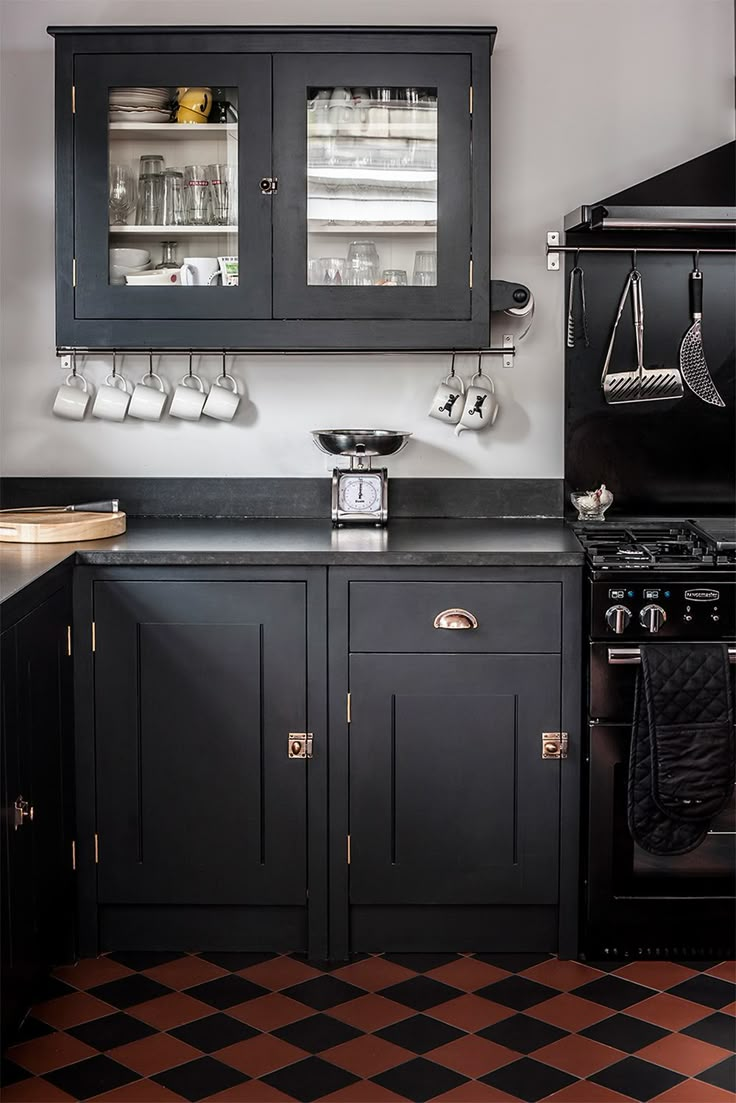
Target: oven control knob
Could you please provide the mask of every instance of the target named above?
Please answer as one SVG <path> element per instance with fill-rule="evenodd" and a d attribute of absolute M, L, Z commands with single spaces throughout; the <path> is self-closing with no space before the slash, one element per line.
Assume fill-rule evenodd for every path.
<path fill-rule="evenodd" d="M 665 610 L 661 606 L 654 604 L 650 604 L 643 607 L 639 616 L 641 626 L 648 630 L 652 634 L 658 633 L 660 629 L 667 619 Z"/>
<path fill-rule="evenodd" d="M 631 621 L 632 617 L 631 611 L 626 607 L 620 604 L 617 604 L 610 607 L 606 612 L 605 617 L 608 627 L 616 634 L 622 634 Z"/>

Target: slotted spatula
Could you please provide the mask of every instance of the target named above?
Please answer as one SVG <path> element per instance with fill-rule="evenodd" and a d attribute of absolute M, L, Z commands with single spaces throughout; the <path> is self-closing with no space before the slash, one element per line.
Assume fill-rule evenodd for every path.
<path fill-rule="evenodd" d="M 661 366 L 648 367 L 644 366 L 644 316 L 641 272 L 633 266 L 625 283 L 608 346 L 601 379 L 605 401 L 610 404 L 628 403 L 640 401 L 669 400 L 683 398 L 684 389 L 680 369 Z M 637 357 L 637 367 L 634 371 L 608 373 L 613 356 L 616 333 L 629 293 L 631 293 Z"/>
<path fill-rule="evenodd" d="M 703 344 L 702 327 L 703 280 L 702 272 L 697 268 L 697 260 L 689 278 L 690 311 L 692 323 L 683 337 L 680 348 L 680 365 L 682 376 L 693 394 L 704 402 L 719 407 L 725 407 L 724 402 L 715 386 L 706 362 Z"/>

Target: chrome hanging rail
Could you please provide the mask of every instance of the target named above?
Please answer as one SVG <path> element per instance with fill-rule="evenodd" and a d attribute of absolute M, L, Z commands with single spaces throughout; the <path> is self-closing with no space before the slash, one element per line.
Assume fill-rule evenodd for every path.
<path fill-rule="evenodd" d="M 692 257 L 697 253 L 702 256 L 707 255 L 736 255 L 736 248 L 712 248 L 653 246 L 649 247 L 629 246 L 606 246 L 564 245 L 560 244 L 560 231 L 548 231 L 545 251 L 547 259 L 547 271 L 558 271 L 560 267 L 560 255 L 568 253 L 581 254 L 609 254 L 622 253 L 630 255 L 637 254 L 662 254 L 685 255 Z"/>
<path fill-rule="evenodd" d="M 103 356 L 116 352 L 118 356 L 127 355 L 148 355 L 152 352 L 156 355 L 201 355 L 222 356 L 224 352 L 229 356 L 275 357 L 332 356 L 350 357 L 355 356 L 415 355 L 448 357 L 454 352 L 459 355 L 496 355 L 504 357 L 504 367 L 512 367 L 516 350 L 512 335 L 504 335 L 502 347 L 489 346 L 481 349 L 477 347 L 446 349 L 295 349 L 281 350 L 215 346 L 199 347 L 156 347 L 146 346 L 122 347 L 118 344 L 113 351 L 112 346 L 57 346 L 56 354 L 61 360 L 61 366 L 70 365 L 72 357 L 76 355 Z"/>

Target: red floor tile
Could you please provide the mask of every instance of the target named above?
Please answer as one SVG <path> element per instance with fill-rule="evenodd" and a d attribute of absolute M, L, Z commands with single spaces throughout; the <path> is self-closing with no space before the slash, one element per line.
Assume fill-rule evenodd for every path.
<path fill-rule="evenodd" d="M 696 975 L 695 971 L 673 962 L 659 961 L 637 961 L 626 965 L 616 971 L 615 975 L 627 980 L 632 981 L 657 990 L 663 991 Z"/>
<path fill-rule="evenodd" d="M 250 1080 L 207 1097 L 202 1103 L 294 1103 L 293 1098 L 281 1092 L 269 1085 L 259 1080 Z"/>
<path fill-rule="evenodd" d="M 97 1051 L 68 1034 L 57 1031 L 52 1033 L 12 1047 L 8 1050 L 7 1055 L 11 1061 L 37 1076 L 95 1055 Z"/>
<path fill-rule="evenodd" d="M 86 992 L 80 991 L 56 998 L 37 1005 L 33 1009 L 34 1017 L 41 1020 L 49 1025 L 62 1030 L 103 1016 L 111 1013 L 116 1009 Z"/>
<path fill-rule="evenodd" d="M 143 1079 L 94 1097 L 89 1103 L 178 1103 L 185 1098 L 150 1079 Z"/>
<path fill-rule="evenodd" d="M 613 1014 L 613 1010 L 569 993 L 565 993 L 554 997 L 530 1008 L 524 1013 L 569 1031 L 578 1031 L 592 1025 Z"/>
<path fill-rule="evenodd" d="M 498 1089 L 485 1084 L 472 1081 L 468 1081 L 447 1092 L 433 1098 L 432 1103 L 519 1103 L 519 1098 L 505 1093 Z"/>
<path fill-rule="evenodd" d="M 404 1048 L 371 1034 L 366 1034 L 321 1052 L 320 1057 L 362 1078 L 372 1077 L 413 1057 Z"/>
<path fill-rule="evenodd" d="M 239 975 L 262 987 L 274 990 L 282 989 L 320 976 L 320 971 L 303 962 L 287 957 L 277 957 L 239 971 Z"/>
<path fill-rule="evenodd" d="M 144 975 L 173 989 L 180 990 L 226 975 L 227 971 L 199 957 L 191 956 L 187 956 L 159 965 L 145 971 Z"/>
<path fill-rule="evenodd" d="M 660 993 L 626 1009 L 626 1014 L 655 1024 L 672 1031 L 677 1031 L 711 1014 L 713 1009 L 702 1006 L 668 993 Z"/>
<path fill-rule="evenodd" d="M 127 1014 L 138 1018 L 159 1030 L 167 1030 L 213 1013 L 214 1009 L 206 1004 L 183 993 L 172 993 L 134 1006 L 127 1009 Z"/>
<path fill-rule="evenodd" d="M 260 1031 L 272 1031 L 313 1014 L 315 1010 L 297 1001 L 278 993 L 271 993 L 229 1008 L 226 1013 Z"/>
<path fill-rule="evenodd" d="M 561 992 L 565 992 L 596 979 L 604 975 L 601 971 L 579 962 L 568 960 L 551 959 L 524 971 L 523 976 L 529 979 L 556 989 Z"/>
<path fill-rule="evenodd" d="M 734 1103 L 736 1096 L 732 1093 L 711 1085 L 706 1084 L 701 1081 L 689 1079 L 682 1082 L 665 1092 L 655 1097 L 651 1103 Z"/>
<path fill-rule="evenodd" d="M 707 970 L 706 973 L 724 980 L 732 982 L 736 982 L 736 961 L 725 961 Z"/>
<path fill-rule="evenodd" d="M 160 1033 L 108 1050 L 108 1056 L 141 1075 L 147 1078 L 172 1067 L 200 1057 L 202 1052 L 165 1033 Z"/>
<path fill-rule="evenodd" d="M 262 1077 L 278 1069 L 301 1060 L 309 1056 L 305 1051 L 269 1034 L 261 1034 L 257 1036 L 224 1048 L 213 1053 L 211 1057 L 256 1078 Z"/>
<path fill-rule="evenodd" d="M 546 1098 L 542 1103 L 635 1103 L 632 1097 L 624 1095 L 597 1084 L 582 1080 L 578 1080 Z M 697 1103 L 694 1099 L 689 1103 Z"/>
<path fill-rule="evenodd" d="M 407 1103 L 405 1098 L 379 1085 L 366 1081 L 359 1081 L 323 1097 L 317 1103 Z"/>
<path fill-rule="evenodd" d="M 44 1079 L 35 1077 L 2 1088 L 1 1098 L 4 1103 L 63 1103 L 75 1098 Z"/>
<path fill-rule="evenodd" d="M 671 1034 L 636 1052 L 637 1057 L 663 1066 L 690 1077 L 694 1077 L 704 1070 L 731 1056 L 729 1051 L 683 1034 Z"/>
<path fill-rule="evenodd" d="M 462 957 L 456 960 L 430 971 L 426 975 L 436 980 L 466 992 L 473 992 L 487 985 L 503 979 L 510 974 L 505 970 L 470 957 Z"/>
<path fill-rule="evenodd" d="M 500 1021 L 514 1014 L 514 1010 L 479 996 L 471 994 L 466 994 L 434 1007 L 428 1008 L 426 1014 L 466 1031 L 476 1031 Z"/>
<path fill-rule="evenodd" d="M 414 1015 L 413 1009 L 376 994 L 369 994 L 329 1009 L 328 1014 L 339 1020 L 366 1032 L 373 1032 Z"/>
<path fill-rule="evenodd" d="M 369 992 L 375 992 L 405 980 L 411 979 L 415 974 L 410 970 L 400 965 L 379 957 L 372 957 L 345 966 L 333 972 L 334 977 L 362 988 Z"/>
<path fill-rule="evenodd" d="M 106 983 L 133 974 L 131 970 L 108 957 L 103 957 L 81 960 L 76 965 L 60 967 L 54 971 L 53 976 L 78 989 L 85 990 L 100 984 Z"/>
<path fill-rule="evenodd" d="M 576 1034 L 571 1034 L 533 1052 L 533 1059 L 546 1063 L 580 1078 L 585 1078 L 628 1056 L 619 1050 Z"/>
<path fill-rule="evenodd" d="M 450 1068 L 463 1075 L 473 1079 L 477 1079 L 496 1069 L 519 1059 L 520 1054 L 511 1049 L 469 1033 L 425 1054 L 427 1059 Z"/>

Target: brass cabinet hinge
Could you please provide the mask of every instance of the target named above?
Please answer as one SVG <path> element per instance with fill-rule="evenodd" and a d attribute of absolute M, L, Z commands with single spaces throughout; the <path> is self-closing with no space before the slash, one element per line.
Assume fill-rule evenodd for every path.
<path fill-rule="evenodd" d="M 96 624 L 93 620 L 91 623 L 91 649 L 93 653 L 96 651 Z"/>
<path fill-rule="evenodd" d="M 469 263 L 469 286 L 472 290 L 473 284 L 473 260 L 471 256 Z"/>
<path fill-rule="evenodd" d="M 473 86 L 469 86 L 469 113 L 472 117 L 473 111 Z"/>
<path fill-rule="evenodd" d="M 75 85 L 72 85 L 71 94 L 72 92 L 72 114 L 76 114 L 76 92 Z"/>
<path fill-rule="evenodd" d="M 347 693 L 346 710 L 347 723 L 350 724 L 351 722 L 351 694 L 350 692 Z"/>
<path fill-rule="evenodd" d="M 71 658 L 72 652 L 72 630 L 71 625 L 67 625 L 66 643 L 67 645 L 67 656 Z"/>
<path fill-rule="evenodd" d="M 76 872 L 76 841 L 72 840 L 71 844 L 72 854 L 72 870 Z"/>
<path fill-rule="evenodd" d="M 347 864 L 350 865 L 351 863 L 351 836 L 349 833 L 346 837 L 347 847 Z"/>
<path fill-rule="evenodd" d="M 76 288 L 77 278 L 77 265 L 76 258 L 73 258 L 72 265 L 72 286 Z"/>
<path fill-rule="evenodd" d="M 541 737 L 542 741 L 542 759 L 566 759 L 568 756 L 568 732 L 544 732 Z"/>
<path fill-rule="evenodd" d="M 95 864 L 99 864 L 99 838 L 97 832 L 94 835 L 94 850 Z"/>

